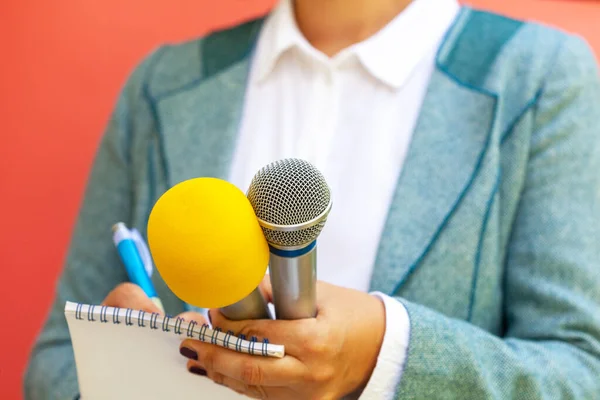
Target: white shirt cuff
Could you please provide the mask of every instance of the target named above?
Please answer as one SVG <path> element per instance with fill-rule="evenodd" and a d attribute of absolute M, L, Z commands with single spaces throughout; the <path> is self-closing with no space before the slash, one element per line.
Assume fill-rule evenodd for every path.
<path fill-rule="evenodd" d="M 401 378 L 407 353 L 410 336 L 410 321 L 406 308 L 399 301 L 380 292 L 370 293 L 383 301 L 385 307 L 386 321 L 386 328 L 384 337 L 375 368 L 368 383 L 358 399 L 362 400 L 376 400 L 393 399 Z"/>

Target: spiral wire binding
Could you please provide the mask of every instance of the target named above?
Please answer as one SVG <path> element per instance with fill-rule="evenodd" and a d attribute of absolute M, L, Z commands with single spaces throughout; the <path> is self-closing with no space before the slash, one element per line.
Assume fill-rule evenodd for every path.
<path fill-rule="evenodd" d="M 242 353 L 260 356 L 282 358 L 285 353 L 283 345 L 270 344 L 268 339 L 263 339 L 259 349 L 257 345 L 258 337 L 252 336 L 249 341 L 244 334 L 237 336 L 231 331 L 224 332 L 218 327 L 211 329 L 208 324 L 200 324 L 195 321 L 186 322 L 183 318 L 166 315 L 161 317 L 159 313 L 148 313 L 142 310 L 125 309 L 116 307 L 89 305 L 67 302 L 65 308 L 65 313 L 74 312 L 76 320 L 93 322 L 120 324 L 124 309 L 125 326 L 134 326 L 136 320 L 138 328 L 149 328 L 153 330 L 160 330 L 177 335 L 181 335 Z M 108 318 L 112 314 L 112 321 Z M 146 314 L 150 314 L 149 319 Z"/>

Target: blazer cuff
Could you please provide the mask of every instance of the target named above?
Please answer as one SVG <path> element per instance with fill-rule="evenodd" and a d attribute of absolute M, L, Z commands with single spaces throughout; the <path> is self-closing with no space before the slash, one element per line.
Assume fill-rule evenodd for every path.
<path fill-rule="evenodd" d="M 408 312 L 402 303 L 391 297 L 379 292 L 370 293 L 383 301 L 385 307 L 386 321 L 386 328 L 384 337 L 375 368 L 368 383 L 358 399 L 362 400 L 378 400 L 393 399 L 401 378 L 407 354 L 408 346 L 410 338 L 410 322 Z"/>

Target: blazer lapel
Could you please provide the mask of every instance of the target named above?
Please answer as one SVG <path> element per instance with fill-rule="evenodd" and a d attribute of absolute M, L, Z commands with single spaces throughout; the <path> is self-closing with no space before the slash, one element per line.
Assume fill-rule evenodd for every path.
<path fill-rule="evenodd" d="M 495 94 L 472 87 L 438 64 L 432 76 L 403 170 L 400 177 L 382 236 L 371 284 L 372 289 L 394 295 L 418 266 L 471 186 L 483 161 L 491 136 L 496 114 L 497 98 Z M 469 13 L 463 12 L 448 36 L 461 33 Z M 438 60 L 453 50 L 454 45 L 448 43 L 441 48 Z"/>
<path fill-rule="evenodd" d="M 243 105 L 251 61 L 251 54 L 263 21 L 259 19 L 227 31 L 223 31 L 207 37 L 202 43 L 201 60 L 201 77 L 156 100 L 157 117 L 160 122 L 166 166 L 167 185 L 171 186 L 181 181 L 200 176 L 207 176 L 227 179 L 243 109 Z"/>
<path fill-rule="evenodd" d="M 194 177 L 207 176 L 226 179 L 235 144 L 239 122 L 243 106 L 243 100 L 249 61 L 245 60 L 237 63 L 222 73 L 200 83 L 195 87 L 159 102 L 158 112 L 163 128 L 163 146 L 166 156 L 169 186 Z"/>

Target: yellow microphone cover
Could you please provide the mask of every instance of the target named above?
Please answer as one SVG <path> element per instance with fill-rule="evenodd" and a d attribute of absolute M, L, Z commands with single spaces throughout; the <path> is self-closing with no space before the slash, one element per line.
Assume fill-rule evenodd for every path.
<path fill-rule="evenodd" d="M 269 259 L 268 245 L 253 209 L 245 194 L 231 183 L 215 178 L 194 178 L 177 184 L 163 194 L 154 205 L 149 218 L 147 232 L 150 251 L 157 269 L 167 285 L 178 297 L 187 303 L 202 308 L 217 308 L 230 305 L 244 298 L 258 286 L 265 274 Z"/>

